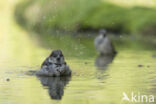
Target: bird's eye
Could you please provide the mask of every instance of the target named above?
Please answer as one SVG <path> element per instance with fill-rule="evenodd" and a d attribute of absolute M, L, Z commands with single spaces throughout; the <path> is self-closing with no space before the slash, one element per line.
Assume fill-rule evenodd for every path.
<path fill-rule="evenodd" d="M 60 56 L 63 57 L 62 53 Z"/>

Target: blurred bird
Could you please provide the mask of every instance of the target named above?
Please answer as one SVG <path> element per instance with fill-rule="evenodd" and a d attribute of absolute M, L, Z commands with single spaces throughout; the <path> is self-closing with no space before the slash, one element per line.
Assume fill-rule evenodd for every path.
<path fill-rule="evenodd" d="M 107 37 L 106 32 L 106 30 L 102 29 L 99 31 L 99 35 L 95 38 L 94 43 L 96 50 L 102 55 L 112 55 L 116 54 L 116 52 L 114 46 L 112 44 L 111 40 Z"/>

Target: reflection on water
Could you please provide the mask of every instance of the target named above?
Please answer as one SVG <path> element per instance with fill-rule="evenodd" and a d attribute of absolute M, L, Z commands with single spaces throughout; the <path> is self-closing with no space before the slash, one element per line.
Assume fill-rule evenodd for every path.
<path fill-rule="evenodd" d="M 64 88 L 68 82 L 69 82 L 71 77 L 38 77 L 41 82 L 43 86 L 47 86 L 48 87 L 48 91 L 50 96 L 52 99 L 61 100 L 64 93 Z"/>
<path fill-rule="evenodd" d="M 110 74 L 106 72 L 109 66 L 113 61 L 114 57 L 115 59 L 116 54 L 114 55 L 100 55 L 96 58 L 95 62 L 95 66 L 99 69 L 96 74 L 96 78 L 102 81 L 102 83 L 105 83 L 105 80 L 111 76 L 108 75 Z"/>
<path fill-rule="evenodd" d="M 96 58 L 95 63 L 95 65 L 100 69 L 104 69 L 102 70 L 107 69 L 108 66 L 111 62 L 112 64 L 112 62 L 115 57 L 115 55 L 100 55 Z"/>

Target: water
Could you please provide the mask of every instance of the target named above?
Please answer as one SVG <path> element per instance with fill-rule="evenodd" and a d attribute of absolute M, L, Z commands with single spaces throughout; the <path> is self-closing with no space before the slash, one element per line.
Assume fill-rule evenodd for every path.
<path fill-rule="evenodd" d="M 93 37 L 83 37 L 81 36 L 76 38 L 69 36 L 64 35 L 64 36 L 45 36 L 43 40 L 38 37 L 32 33 L 27 32 L 17 25 L 13 18 L 13 12 L 12 10 L 18 1 L 5 0 L 7 1 L 0 1 L 0 26 L 1 30 L 0 37 L 0 98 L 0 104 L 44 104 L 42 103 L 51 104 L 115 104 L 124 104 L 128 102 L 122 101 L 123 92 L 126 92 L 129 97 L 132 91 L 137 94 L 139 93 L 147 95 L 152 95 L 156 96 L 156 59 L 154 56 L 156 52 L 155 47 L 144 42 L 142 43 L 138 40 L 132 43 L 131 39 L 129 42 L 125 41 L 119 44 L 115 39 L 115 43 L 118 53 L 115 57 L 102 57 L 98 58 L 98 55 L 95 50 L 92 44 L 93 40 Z M 38 78 L 33 75 L 29 75 L 28 70 L 39 70 L 41 64 L 45 58 L 51 53 L 51 49 L 60 48 L 63 50 L 66 60 L 68 64 L 71 68 L 73 72 L 72 77 L 54 78 Z M 104 63 L 101 66 L 101 61 Z M 61 41 L 66 40 L 68 41 Z"/>

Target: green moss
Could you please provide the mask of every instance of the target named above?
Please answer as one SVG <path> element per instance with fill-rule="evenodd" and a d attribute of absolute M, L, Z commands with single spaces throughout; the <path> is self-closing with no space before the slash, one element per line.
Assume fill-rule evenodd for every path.
<path fill-rule="evenodd" d="M 140 7 L 128 8 L 121 7 L 114 4 L 113 4 L 99 0 L 54 0 L 44 0 L 46 1 L 40 0 L 34 0 L 33 2 L 31 1 L 24 2 L 18 5 L 15 14 L 17 21 L 22 21 L 18 23 L 23 23 L 25 27 L 35 31 L 38 32 L 44 32 L 49 30 L 56 29 L 67 31 L 74 31 L 83 30 L 87 29 L 92 30 L 92 29 L 97 30 L 101 28 L 104 28 L 110 31 L 123 33 L 140 34 L 152 34 L 156 33 L 155 26 L 156 28 L 156 13 L 155 15 L 156 10 L 154 8 L 152 9 Z M 38 10 L 40 11 L 37 15 L 36 11 Z M 31 14 L 33 15 L 28 16 L 26 15 Z M 28 17 L 30 18 L 25 18 Z"/>
<path fill-rule="evenodd" d="M 135 7 L 131 9 L 130 12 L 128 20 L 129 18 L 129 28 L 128 26 L 129 31 L 134 32 L 132 33 L 147 34 L 151 35 L 149 34 L 153 34 L 156 32 L 155 28 L 156 30 L 156 18 L 155 20 L 156 16 L 156 12 L 155 14 L 156 11 L 154 9 L 148 8 Z"/>
<path fill-rule="evenodd" d="M 122 31 L 125 23 L 126 22 L 126 18 L 125 17 L 127 14 L 125 10 L 123 10 L 125 9 L 111 4 L 105 3 L 100 3 L 100 5 L 99 5 L 90 12 L 88 18 L 85 19 L 84 24 L 83 22 L 84 27 L 89 27 L 97 29 L 101 28 L 105 28 L 109 30 L 116 31 Z"/>

